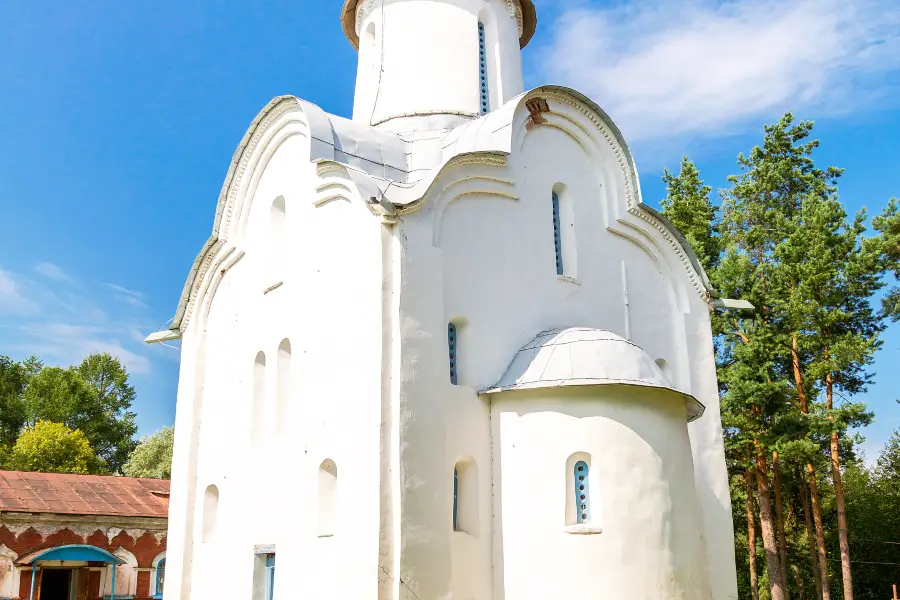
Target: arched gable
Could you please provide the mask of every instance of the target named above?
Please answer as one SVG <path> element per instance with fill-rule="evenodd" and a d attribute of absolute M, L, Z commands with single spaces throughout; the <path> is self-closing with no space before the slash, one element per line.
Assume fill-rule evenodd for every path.
<path fill-rule="evenodd" d="M 571 89 L 557 86 L 544 86 L 523 94 L 492 113 L 453 130 L 446 141 L 448 159 L 429 176 L 409 187 L 389 189 L 385 197 L 401 207 L 401 214 L 413 211 L 434 202 L 434 244 L 439 246 L 441 214 L 453 200 L 467 194 L 501 195 L 514 199 L 518 196 L 506 172 L 507 156 L 521 148 L 528 133 L 536 127 L 551 127 L 562 132 L 580 146 L 596 165 L 598 175 L 617 183 L 615 198 L 625 198 L 622 210 L 612 201 L 606 202 L 607 228 L 612 232 L 635 242 L 659 264 L 662 256 L 669 256 L 682 267 L 695 291 L 707 300 L 714 294 L 704 270 L 684 238 L 663 216 L 642 201 L 637 170 L 631 153 L 621 133 L 606 113 L 590 99 Z"/>

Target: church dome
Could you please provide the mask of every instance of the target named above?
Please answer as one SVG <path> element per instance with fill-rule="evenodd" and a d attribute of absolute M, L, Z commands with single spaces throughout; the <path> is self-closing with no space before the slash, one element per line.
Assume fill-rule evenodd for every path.
<path fill-rule="evenodd" d="M 675 388 L 654 360 L 640 347 L 611 332 L 592 328 L 570 328 L 564 330 L 556 329 L 542 332 L 518 351 L 504 374 L 498 382 L 482 393 L 488 394 L 508 391 L 570 386 L 618 385 L 669 390 L 687 401 L 688 420 L 692 421 L 702 416 L 705 407 L 694 397 Z"/>
<path fill-rule="evenodd" d="M 358 5 L 361 0 L 344 0 L 341 18 L 343 31 L 354 48 L 359 49 L 359 39 L 356 30 L 356 12 Z M 532 0 L 519 0 L 521 6 L 522 18 L 522 26 L 520 39 L 520 47 L 523 48 L 527 45 L 535 33 L 537 21 L 536 10 Z"/>

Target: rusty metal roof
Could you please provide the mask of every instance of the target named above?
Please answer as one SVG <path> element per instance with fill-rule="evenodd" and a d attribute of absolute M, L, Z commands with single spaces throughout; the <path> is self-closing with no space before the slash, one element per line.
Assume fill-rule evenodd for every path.
<path fill-rule="evenodd" d="M 169 480 L 163 480 L 109 476 L 0 471 L 0 512 L 52 513 L 56 514 L 152 517 L 166 517 L 168 512 Z"/>

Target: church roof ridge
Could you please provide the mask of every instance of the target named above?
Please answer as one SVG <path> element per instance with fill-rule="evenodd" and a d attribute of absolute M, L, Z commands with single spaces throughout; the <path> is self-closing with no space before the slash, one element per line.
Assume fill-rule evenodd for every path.
<path fill-rule="evenodd" d="M 197 277 L 205 272 L 204 263 L 222 248 L 221 225 L 235 180 L 241 177 L 244 163 L 271 120 L 290 109 L 291 102 L 300 108 L 309 127 L 310 143 L 310 161 L 314 163 L 333 163 L 344 166 L 363 198 L 389 203 L 404 211 L 415 210 L 444 172 L 458 162 L 491 156 L 504 158 L 512 152 L 513 122 L 517 110 L 533 98 L 553 99 L 568 104 L 588 117 L 613 146 L 628 189 L 629 211 L 650 224 L 660 232 L 684 264 L 696 290 L 707 300 L 718 297 L 696 255 L 680 232 L 656 210 L 643 202 L 634 158 L 621 132 L 609 116 L 591 99 L 570 87 L 545 85 L 525 92 L 485 115 L 448 130 L 440 138 L 440 149 L 423 158 L 416 152 L 422 131 L 412 135 L 393 133 L 326 112 L 316 104 L 292 95 L 277 96 L 255 117 L 235 152 L 220 194 L 212 233 L 195 260 L 185 285 L 174 317 L 167 330 L 155 333 L 146 338 L 148 343 L 179 338 Z"/>

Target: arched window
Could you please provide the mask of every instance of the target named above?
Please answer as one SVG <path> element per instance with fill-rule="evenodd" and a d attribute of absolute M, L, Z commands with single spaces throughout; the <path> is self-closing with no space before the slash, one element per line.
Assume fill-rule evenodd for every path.
<path fill-rule="evenodd" d="M 555 254 L 557 275 L 574 279 L 577 275 L 577 261 L 574 205 L 572 195 L 564 185 L 558 183 L 553 189 L 551 195 Z"/>
<path fill-rule="evenodd" d="M 270 240 L 276 250 L 282 252 L 286 236 L 285 226 L 286 216 L 286 202 L 284 196 L 278 196 L 273 202 L 270 209 Z"/>
<path fill-rule="evenodd" d="M 276 427 L 280 435 L 290 431 L 291 415 L 291 394 L 292 372 L 291 368 L 292 356 L 292 347 L 289 339 L 285 339 L 279 344 L 277 355 L 276 392 L 276 414 L 277 422 Z"/>
<path fill-rule="evenodd" d="M 478 483 L 478 471 L 476 463 L 470 459 L 465 459 L 456 463 L 453 472 L 453 493 L 452 522 L 454 531 L 463 532 L 473 535 L 477 535 L 479 528 Z"/>
<path fill-rule="evenodd" d="M 219 496 L 219 491 L 216 485 L 209 485 L 206 489 L 204 496 L 202 526 L 202 542 L 206 543 L 214 540 L 217 527 Z"/>
<path fill-rule="evenodd" d="M 165 575 L 165 568 L 166 560 L 164 556 L 156 561 L 156 565 L 155 567 L 156 571 L 154 579 L 154 589 L 153 598 L 158 599 L 163 598 Z"/>
<path fill-rule="evenodd" d="M 489 99 L 487 54 L 485 26 L 483 22 L 478 22 L 478 28 L 479 50 L 479 80 L 480 102 L 480 111 L 482 115 L 486 114 L 490 111 Z"/>
<path fill-rule="evenodd" d="M 330 537 L 334 535 L 338 509 L 337 504 L 338 500 L 337 491 L 337 471 L 336 464 L 331 459 L 327 459 L 320 464 L 318 479 L 318 537 Z"/>
<path fill-rule="evenodd" d="M 458 342 L 458 334 L 457 325 L 451 321 L 448 325 L 448 341 L 449 363 L 450 380 L 452 385 L 456 385 L 458 382 L 458 358 L 457 354 Z"/>
<path fill-rule="evenodd" d="M 265 411 L 266 397 L 265 383 L 266 371 L 266 357 L 264 352 L 258 352 L 254 361 L 253 376 L 253 390 L 251 424 L 251 442 L 256 445 L 262 441 L 265 429 L 266 409 Z"/>
<path fill-rule="evenodd" d="M 576 523 L 581 524 L 590 522 L 590 504 L 589 481 L 589 465 L 584 461 L 579 461 L 574 465 Z"/>

